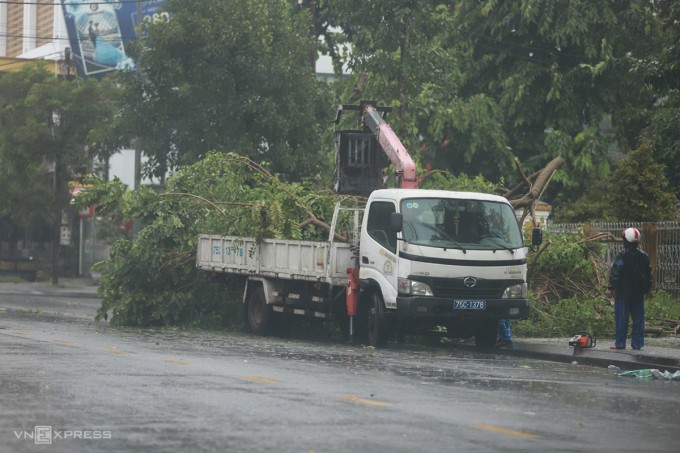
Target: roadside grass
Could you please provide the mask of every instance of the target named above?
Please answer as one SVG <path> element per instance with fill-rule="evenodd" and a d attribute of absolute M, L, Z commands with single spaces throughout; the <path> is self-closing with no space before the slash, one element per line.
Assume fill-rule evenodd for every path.
<path fill-rule="evenodd" d="M 614 302 L 604 297 L 592 300 L 586 300 L 576 297 L 572 297 L 549 304 L 532 302 L 530 316 L 527 321 L 512 321 L 512 331 L 513 337 L 524 338 L 567 338 L 582 332 L 587 332 L 594 336 L 601 338 L 613 339 L 615 334 L 614 307 Z M 645 337 L 649 339 L 658 339 L 657 343 L 666 343 L 671 347 L 680 347 L 680 300 L 674 298 L 664 291 L 658 291 L 645 298 Z M 664 342 L 664 338 L 670 339 Z"/>
<path fill-rule="evenodd" d="M 23 283 L 27 281 L 23 278 L 19 276 L 15 275 L 7 274 L 2 274 L 4 275 L 0 275 L 0 283 Z"/>
<path fill-rule="evenodd" d="M 36 316 L 41 314 L 39 313 L 41 313 L 39 309 L 25 309 L 23 310 L 17 310 L 14 312 L 19 314 L 26 315 L 32 315 Z"/>

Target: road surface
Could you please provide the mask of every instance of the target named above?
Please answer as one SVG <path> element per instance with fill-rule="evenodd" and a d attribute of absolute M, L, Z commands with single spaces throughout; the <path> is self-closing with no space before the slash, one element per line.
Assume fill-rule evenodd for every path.
<path fill-rule="evenodd" d="M 617 370 L 474 352 L 468 349 L 395 346 L 380 350 L 346 344 L 335 338 L 262 338 L 236 333 L 189 330 L 119 328 L 91 321 L 99 300 L 87 295 L 54 296 L 47 292 L 38 294 L 1 294 L 0 302 L 0 451 L 86 452 L 103 451 L 355 452 L 528 451 L 676 451 L 680 435 L 676 427 L 680 416 L 680 382 L 654 381 L 618 377 Z"/>

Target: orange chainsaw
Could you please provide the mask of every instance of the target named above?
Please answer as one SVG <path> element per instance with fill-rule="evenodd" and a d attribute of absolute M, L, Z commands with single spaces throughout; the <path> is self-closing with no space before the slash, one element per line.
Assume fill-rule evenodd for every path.
<path fill-rule="evenodd" d="M 596 344 L 596 340 L 593 336 L 586 332 L 581 332 L 573 336 L 569 341 L 569 346 L 573 346 L 575 348 L 593 348 Z"/>

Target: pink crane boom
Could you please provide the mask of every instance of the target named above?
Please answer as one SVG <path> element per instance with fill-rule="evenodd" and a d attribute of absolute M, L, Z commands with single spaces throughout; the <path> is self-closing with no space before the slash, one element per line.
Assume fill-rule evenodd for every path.
<path fill-rule="evenodd" d="M 384 119 L 386 113 L 392 111 L 390 107 L 379 106 L 373 101 L 361 101 L 360 105 L 339 105 L 335 119 L 336 129 L 335 133 L 336 147 L 335 190 L 339 193 L 350 193 L 368 196 L 370 192 L 383 187 L 383 178 L 382 171 L 386 163 L 385 155 L 394 166 L 398 187 L 403 188 L 418 188 L 415 163 L 402 143 L 389 124 Z M 348 110 L 359 112 L 358 130 L 338 130 L 342 113 Z"/>
<path fill-rule="evenodd" d="M 373 133 L 376 137 L 380 146 L 387 155 L 391 162 L 395 167 L 395 171 L 400 188 L 418 188 L 418 182 L 416 176 L 416 169 L 414 161 L 391 127 L 382 117 L 374 105 L 367 103 L 362 103 L 360 114 L 363 122 Z"/>

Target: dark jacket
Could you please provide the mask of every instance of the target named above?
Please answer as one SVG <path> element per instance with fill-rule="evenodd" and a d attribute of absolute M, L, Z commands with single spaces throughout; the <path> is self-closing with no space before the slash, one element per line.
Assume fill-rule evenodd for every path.
<path fill-rule="evenodd" d="M 635 263 L 637 263 L 639 268 L 643 270 L 650 279 L 651 277 L 651 268 L 648 255 L 643 251 L 638 248 L 637 244 L 626 243 L 623 251 L 618 254 L 611 268 L 608 285 L 608 289 L 616 291 L 616 298 L 631 299 L 641 299 L 644 295 L 645 291 L 640 285 L 636 283 L 634 276 Z"/>

